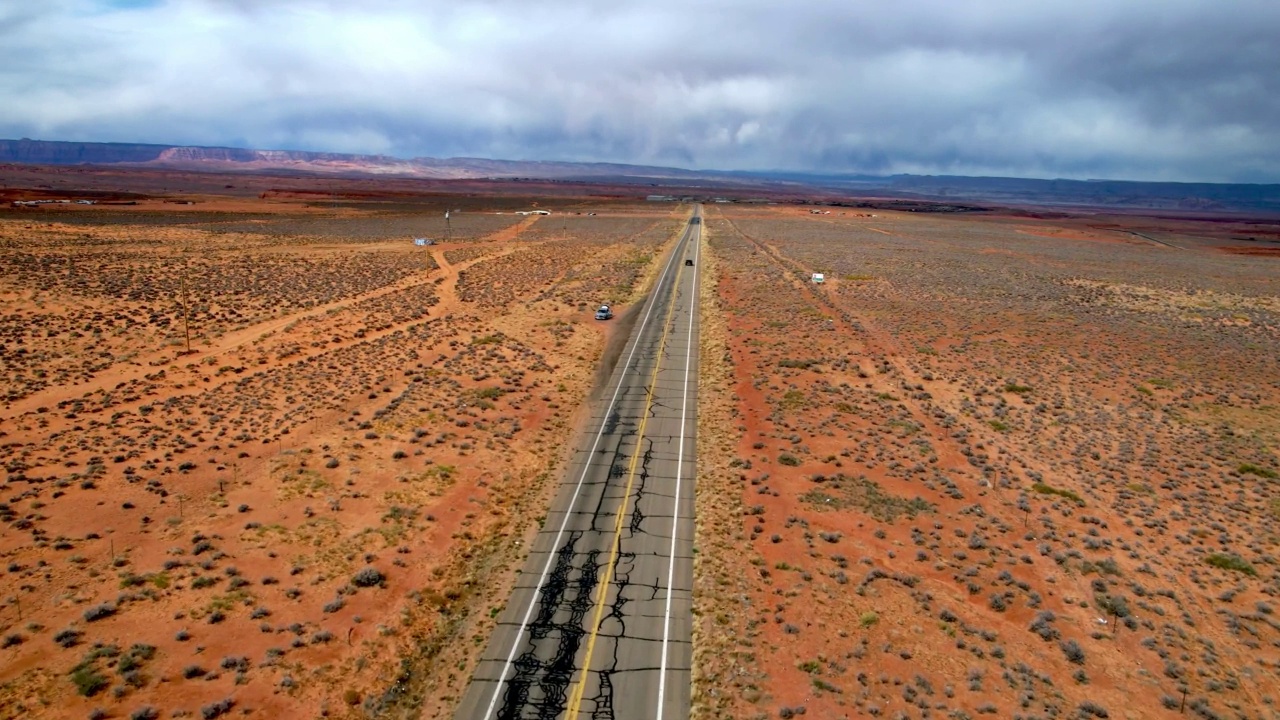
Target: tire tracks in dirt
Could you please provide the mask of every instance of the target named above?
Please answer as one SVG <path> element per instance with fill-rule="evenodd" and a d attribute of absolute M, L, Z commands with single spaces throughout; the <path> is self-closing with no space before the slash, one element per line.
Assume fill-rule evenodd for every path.
<path fill-rule="evenodd" d="M 867 375 L 866 381 L 876 392 L 896 392 L 902 395 L 895 400 L 916 419 L 938 443 L 935 451 L 944 465 L 957 469 L 972 465 L 962 473 L 975 478 L 978 485 L 995 491 L 996 497 L 1006 504 L 1012 502 L 994 479 L 985 476 L 980 466 L 974 466 L 968 444 L 956 434 L 957 427 L 973 432 L 972 419 L 957 409 L 951 401 L 938 397 L 927 390 L 941 387 L 935 382 L 926 381 L 903 361 L 906 352 L 898 339 L 864 315 L 848 311 L 833 299 L 834 288 L 824 284 L 821 291 L 800 279 L 811 275 L 813 271 L 799 262 L 784 256 L 778 248 L 745 233 L 729 218 L 721 212 L 720 216 L 740 236 L 783 271 L 784 276 L 828 318 L 836 329 L 862 339 L 862 354 L 879 363 Z M 1037 458 L 1027 457 L 1010 447 L 1000 447 L 1008 457 L 1019 462 L 1028 470 L 1049 474 L 1052 470 Z M 950 428 L 939 422 L 939 418 L 949 418 Z M 898 379 L 895 383 L 883 382 L 886 376 Z M 939 246 L 949 244 L 935 241 Z"/>
<path fill-rule="evenodd" d="M 811 300 L 815 308 L 824 314 L 836 330 L 861 341 L 861 354 L 877 362 L 877 367 L 863 370 L 872 389 L 878 392 L 898 391 L 901 395 L 896 401 L 926 428 L 930 436 L 947 447 L 947 451 L 937 447 L 938 456 L 954 460 L 961 456 L 963 447 L 952 435 L 952 431 L 940 424 L 936 417 L 939 411 L 958 420 L 958 413 L 940 403 L 925 389 L 924 380 L 901 360 L 903 349 L 897 339 L 865 317 L 844 309 L 833 300 L 829 289 L 819 292 L 799 278 L 811 275 L 813 271 L 797 261 L 787 258 L 775 247 L 742 231 L 733 220 L 721 213 L 720 217 L 742 238 L 753 245 L 762 255 L 782 270 L 783 274 L 801 294 Z M 886 375 L 899 381 L 891 384 L 882 380 Z M 887 367 L 888 373 L 881 372 Z"/>
<path fill-rule="evenodd" d="M 279 317 L 225 334 L 210 345 L 189 355 L 170 356 L 170 351 L 157 351 L 147 357 L 114 366 L 86 382 L 49 388 L 10 403 L 0 421 L 10 420 L 44 407 L 56 407 L 59 403 L 89 396 L 143 380 L 148 376 L 184 361 L 194 363 L 223 356 L 253 343 L 264 336 L 278 333 L 294 323 L 416 287 L 435 283 L 438 302 L 433 309 L 432 316 L 437 319 L 458 311 L 464 303 L 457 294 L 457 284 L 460 273 L 471 266 L 510 254 L 523 247 L 539 245 L 549 241 L 535 241 L 512 245 L 505 245 L 496 251 L 458 264 L 450 264 L 445 257 L 446 251 L 462 244 L 439 246 L 430 254 L 438 267 L 427 269 L 380 288 Z M 301 353 L 281 362 L 250 372 L 249 377 L 272 369 L 291 366 L 326 353 L 367 342 L 371 342 L 427 320 L 413 319 L 393 324 L 382 330 L 369 332 L 362 337 Z M 178 374 L 170 371 L 165 379 L 182 383 L 183 389 L 172 388 L 168 395 L 175 397 L 203 392 L 208 386 L 187 379 L 177 380 Z M 514 239 L 515 231 L 508 229 L 490 236 L 495 244 Z M 144 398 L 112 407 L 119 409 L 149 402 Z M 197 378 L 204 374 L 198 369 L 189 372 Z"/>
<path fill-rule="evenodd" d="M 865 352 L 868 356 L 878 354 L 886 357 L 903 352 L 900 343 L 887 332 L 877 327 L 865 317 L 858 316 L 838 306 L 831 296 L 833 291 L 824 286 L 824 292 L 814 290 L 812 284 L 804 282 L 799 278 L 812 275 L 814 271 L 800 263 L 785 257 L 776 247 L 743 232 L 731 218 L 721 216 L 731 226 L 736 233 L 749 242 L 781 269 L 792 286 L 819 306 L 831 322 L 842 329 L 862 338 Z M 893 362 L 896 370 L 909 380 L 919 382 L 911 371 Z"/>

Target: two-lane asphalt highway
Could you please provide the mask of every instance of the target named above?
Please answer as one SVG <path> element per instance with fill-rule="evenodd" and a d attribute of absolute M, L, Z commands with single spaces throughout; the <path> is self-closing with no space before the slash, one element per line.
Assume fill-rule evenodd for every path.
<path fill-rule="evenodd" d="M 692 552 L 698 338 L 697 314 L 701 209 L 697 206 L 641 313 L 522 572 L 457 712 L 458 720 L 577 719 L 653 720 L 687 718 L 690 700 Z"/>

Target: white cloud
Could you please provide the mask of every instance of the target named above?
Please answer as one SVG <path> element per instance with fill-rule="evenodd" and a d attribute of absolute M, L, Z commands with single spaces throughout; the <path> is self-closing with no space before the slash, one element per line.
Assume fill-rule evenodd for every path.
<path fill-rule="evenodd" d="M 329 0 L 112 0 L 58 0 L 0 7 L 0 136 L 222 144 L 378 153 L 620 161 L 709 167 L 891 172 L 978 172 L 1067 176 L 1280 181 L 1280 3 L 1240 0 L 1229 9 L 1206 0 L 1172 0 L 1158 4 L 1109 0 L 852 2 L 825 0 L 794 4 L 748 0 L 688 4 L 665 0 L 629 4 L 584 0 L 423 3 Z"/>

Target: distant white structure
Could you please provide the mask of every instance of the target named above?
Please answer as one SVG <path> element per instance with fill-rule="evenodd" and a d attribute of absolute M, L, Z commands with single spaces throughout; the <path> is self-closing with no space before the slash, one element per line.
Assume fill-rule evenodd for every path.
<path fill-rule="evenodd" d="M 552 212 L 545 210 L 531 210 L 529 211 L 516 211 L 515 214 L 524 216 L 533 215 L 538 215 L 549 216 Z"/>
<path fill-rule="evenodd" d="M 825 278 L 824 274 L 820 273 L 813 273 L 811 277 L 811 282 L 815 284 L 821 284 L 825 282 Z"/>
<path fill-rule="evenodd" d="M 12 205 L 16 207 L 33 207 L 50 204 L 70 204 L 73 202 L 68 199 L 42 199 L 38 200 L 29 200 L 25 201 L 19 200 L 12 201 Z M 76 200 L 74 204 L 87 205 L 93 205 L 97 202 L 93 200 Z"/>

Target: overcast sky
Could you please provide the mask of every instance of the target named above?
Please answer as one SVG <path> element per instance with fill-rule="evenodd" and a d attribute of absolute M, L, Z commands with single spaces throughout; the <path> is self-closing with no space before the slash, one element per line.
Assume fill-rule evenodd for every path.
<path fill-rule="evenodd" d="M 1280 0 L 647 0 L 492 0 L 488 2 L 384 0 L 0 0 L 0 137 L 222 145 L 415 156 L 607 161 L 703 168 L 1265 182 L 1280 182 Z"/>

